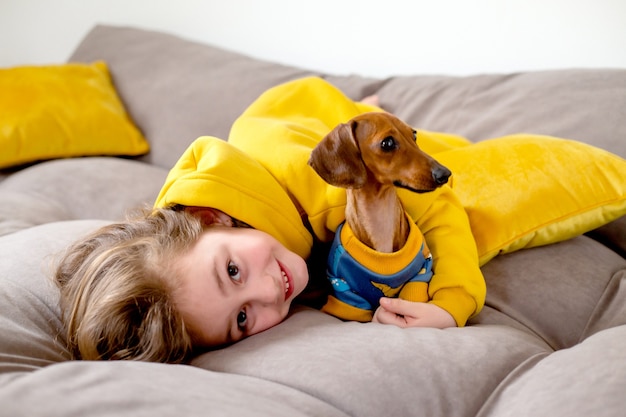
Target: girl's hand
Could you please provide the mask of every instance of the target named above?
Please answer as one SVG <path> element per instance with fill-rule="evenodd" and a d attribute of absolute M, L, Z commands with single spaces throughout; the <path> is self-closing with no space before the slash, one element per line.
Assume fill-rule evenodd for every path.
<path fill-rule="evenodd" d="M 439 328 L 456 327 L 456 323 L 453 317 L 447 311 L 436 305 L 429 303 L 413 302 L 397 298 L 387 298 L 383 297 L 380 301 L 380 306 L 375 313 L 372 322 L 384 324 L 393 324 L 401 328 L 414 327 L 426 327 Z"/>

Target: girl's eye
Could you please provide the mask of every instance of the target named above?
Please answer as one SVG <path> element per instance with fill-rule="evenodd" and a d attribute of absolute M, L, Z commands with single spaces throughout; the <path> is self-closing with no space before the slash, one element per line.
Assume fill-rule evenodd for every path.
<path fill-rule="evenodd" d="M 237 318 L 237 324 L 240 329 L 244 330 L 246 325 L 247 319 L 247 315 L 245 311 L 246 310 L 242 310 L 238 313 Z"/>
<path fill-rule="evenodd" d="M 241 279 L 241 275 L 238 266 L 231 261 L 231 262 L 228 263 L 227 270 L 228 274 L 230 278 L 236 281 L 238 281 Z"/>

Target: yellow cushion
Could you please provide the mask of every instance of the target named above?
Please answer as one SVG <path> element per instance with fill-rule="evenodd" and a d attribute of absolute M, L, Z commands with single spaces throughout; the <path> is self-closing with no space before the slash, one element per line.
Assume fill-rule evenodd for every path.
<path fill-rule="evenodd" d="M 589 231 L 626 214 L 626 160 L 598 148 L 575 141 L 535 135 L 515 135 L 490 140 L 436 154 L 435 158 L 452 170 L 453 174 L 452 186 L 467 211 L 478 248 L 481 266 L 499 254 L 565 240 Z"/>
<path fill-rule="evenodd" d="M 116 92 L 104 61 L 91 64 L 70 64 L 50 66 L 35 66 L 0 69 L 0 169 L 51 158 L 97 155 L 141 155 L 149 150 L 148 143 L 129 118 Z"/>

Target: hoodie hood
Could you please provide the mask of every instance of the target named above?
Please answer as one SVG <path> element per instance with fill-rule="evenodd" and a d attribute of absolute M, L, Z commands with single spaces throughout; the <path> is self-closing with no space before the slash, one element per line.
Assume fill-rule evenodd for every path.
<path fill-rule="evenodd" d="M 177 204 L 188 206 L 210 207 L 218 209 L 229 215 L 271 235 L 292 251 L 305 258 L 309 256 L 313 240 L 311 235 L 304 225 L 296 207 L 287 193 L 270 173 L 258 162 L 225 141 L 214 137 L 201 137 L 193 142 L 170 171 L 155 203 L 155 207 L 165 207 Z"/>

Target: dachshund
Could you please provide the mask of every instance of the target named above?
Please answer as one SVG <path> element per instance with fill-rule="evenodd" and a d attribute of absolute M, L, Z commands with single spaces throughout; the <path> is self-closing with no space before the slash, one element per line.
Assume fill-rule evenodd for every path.
<path fill-rule="evenodd" d="M 327 262 L 327 274 L 333 290 L 322 310 L 344 320 L 371 321 L 382 297 L 398 297 L 417 302 L 429 301 L 428 286 L 433 273 L 432 269 L 433 259 L 421 232 L 405 210 L 395 187 L 404 188 L 417 193 L 430 192 L 447 183 L 451 175 L 450 170 L 422 151 L 417 144 L 415 130 L 390 113 L 372 112 L 360 115 L 336 127 L 320 141 L 311 153 L 308 163 L 324 181 L 332 185 L 346 189 L 345 222 L 338 226 Z"/>

